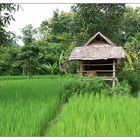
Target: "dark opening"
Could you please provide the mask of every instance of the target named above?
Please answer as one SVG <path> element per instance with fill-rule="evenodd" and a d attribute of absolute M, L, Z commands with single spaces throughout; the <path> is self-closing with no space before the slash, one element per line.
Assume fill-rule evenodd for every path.
<path fill-rule="evenodd" d="M 93 71 L 96 76 L 112 76 L 113 72 L 113 59 L 110 59 L 106 60 L 97 60 L 87 61 L 83 61 L 83 69 L 84 73 L 92 72 Z M 106 65 L 103 64 L 108 64 Z"/>
<path fill-rule="evenodd" d="M 95 43 L 107 43 L 108 45 L 108 42 L 102 37 L 98 34 L 88 45 Z"/>

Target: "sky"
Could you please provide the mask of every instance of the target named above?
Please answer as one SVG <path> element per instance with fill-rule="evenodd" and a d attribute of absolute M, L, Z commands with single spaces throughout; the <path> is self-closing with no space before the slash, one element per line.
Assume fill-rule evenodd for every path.
<path fill-rule="evenodd" d="M 23 9 L 23 10 L 21 9 L 17 12 L 14 14 L 13 15 L 15 19 L 15 21 L 12 21 L 10 25 L 11 26 L 8 26 L 7 30 L 10 31 L 14 32 L 16 35 L 20 35 L 21 33 L 20 29 L 24 27 L 29 24 L 32 24 L 34 28 L 39 27 L 42 21 L 43 21 L 52 17 L 53 15 L 53 11 L 57 9 L 59 9 L 61 11 L 66 11 L 66 12 L 70 11 L 71 5 L 73 4 L 20 4 Z M 133 7 L 140 6 L 140 4 L 128 4 L 128 5 Z M 21 45 L 23 45 L 22 41 L 17 42 Z"/>
<path fill-rule="evenodd" d="M 19 10 L 19 11 L 14 14 L 13 15 L 15 19 L 15 21 L 12 21 L 10 24 L 10 26 L 8 26 L 7 30 L 10 31 L 14 32 L 16 35 L 21 35 L 21 33 L 20 29 L 21 29 L 27 25 L 30 24 L 32 24 L 34 28 L 39 27 L 42 21 L 43 21 L 52 17 L 53 15 L 53 11 L 57 9 L 59 9 L 61 11 L 69 12 L 72 4 L 21 4 L 19 5 L 23 8 Z M 23 45 L 22 41 L 20 41 L 22 40 L 18 41 L 18 44 Z"/>
<path fill-rule="evenodd" d="M 68 12 L 70 10 L 71 4 L 20 4 L 23 9 L 23 10 L 21 9 L 17 12 L 14 14 L 13 15 L 15 19 L 15 21 L 12 21 L 10 27 L 9 25 L 8 30 L 13 31 L 18 33 L 20 32 L 19 28 L 20 29 L 29 24 L 32 24 L 34 28 L 35 27 L 40 27 L 38 26 L 42 23 L 41 22 L 47 19 L 52 17 L 53 15 L 53 11 L 57 9 L 61 10 L 59 11 L 64 11 Z"/>

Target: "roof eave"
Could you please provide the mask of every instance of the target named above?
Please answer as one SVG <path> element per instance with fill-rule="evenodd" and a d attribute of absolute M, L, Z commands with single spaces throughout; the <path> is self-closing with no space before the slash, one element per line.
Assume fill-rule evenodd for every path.
<path fill-rule="evenodd" d="M 101 60 L 114 59 L 126 59 L 126 57 L 113 57 L 115 58 L 111 57 L 113 58 L 69 58 L 69 60 Z"/>

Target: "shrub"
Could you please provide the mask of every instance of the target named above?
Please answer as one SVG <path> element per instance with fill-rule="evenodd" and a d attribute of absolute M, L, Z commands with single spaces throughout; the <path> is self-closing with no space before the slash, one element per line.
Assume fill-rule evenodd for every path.
<path fill-rule="evenodd" d="M 113 86 L 113 94 L 118 95 L 124 95 L 129 94 L 130 96 L 131 92 L 131 87 L 128 83 L 127 81 L 123 81 L 121 82 L 117 82 L 115 86 L 114 88 Z"/>
<path fill-rule="evenodd" d="M 140 92 L 140 75 L 137 73 L 133 71 L 124 71 L 122 72 L 118 75 L 119 81 L 124 81 L 124 80 L 128 82 L 128 84 L 132 87 L 132 91 L 131 89 L 132 92 L 130 93 L 134 96 L 136 96 L 138 92 L 139 90 Z"/>
<path fill-rule="evenodd" d="M 62 100 L 65 102 L 68 101 L 69 97 L 73 94 L 78 94 L 83 93 L 81 94 L 87 93 L 91 93 L 95 95 L 95 94 L 99 94 L 103 93 L 106 94 L 110 93 L 107 91 L 110 91 L 109 88 L 112 88 L 108 85 L 107 85 L 105 81 L 100 78 L 90 79 L 92 78 L 81 78 L 83 79 L 79 78 L 77 79 L 71 78 L 73 79 L 69 79 L 64 85 L 64 90 L 62 91 L 64 91 L 62 96 Z"/>
<path fill-rule="evenodd" d="M 100 78 L 94 78 L 96 79 L 92 80 L 88 83 L 87 84 L 86 88 L 86 92 L 94 93 L 95 94 L 99 93 L 99 94 L 103 91 L 108 91 L 109 87 L 110 89 L 109 85 L 107 85 L 106 81 Z"/>

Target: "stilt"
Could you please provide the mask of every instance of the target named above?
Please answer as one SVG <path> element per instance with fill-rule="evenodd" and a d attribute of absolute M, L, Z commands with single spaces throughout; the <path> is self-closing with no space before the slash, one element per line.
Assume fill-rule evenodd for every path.
<path fill-rule="evenodd" d="M 80 65 L 80 74 L 82 77 L 83 73 L 83 64 L 81 60 Z"/>
<path fill-rule="evenodd" d="M 113 76 L 112 87 L 116 86 L 115 85 L 115 78 L 116 80 L 115 74 L 116 70 L 115 72 L 115 59 L 113 59 Z"/>

